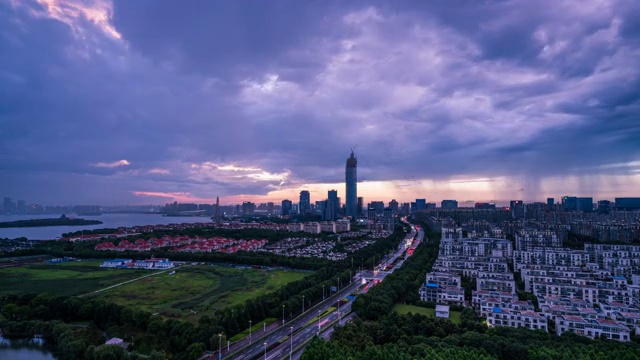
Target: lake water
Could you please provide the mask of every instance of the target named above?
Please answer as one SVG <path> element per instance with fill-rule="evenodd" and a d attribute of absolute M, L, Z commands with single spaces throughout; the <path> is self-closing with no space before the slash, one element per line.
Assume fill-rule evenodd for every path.
<path fill-rule="evenodd" d="M 0 359 L 15 360 L 54 360 L 56 359 L 51 352 L 48 351 L 44 346 L 42 339 L 14 340 L 10 340 L 0 337 Z"/>
<path fill-rule="evenodd" d="M 183 223 L 201 223 L 212 222 L 211 218 L 207 217 L 165 217 L 158 214 L 104 214 L 97 216 L 77 216 L 87 220 L 98 220 L 104 223 L 97 225 L 73 226 L 33 227 L 25 228 L 0 228 L 0 238 L 12 238 L 25 237 L 32 240 L 46 240 L 59 238 L 63 233 L 95 229 L 107 228 L 128 227 L 144 225 L 172 224 Z M 0 222 L 5 222 L 31 219 L 54 218 L 61 216 L 56 214 L 50 214 L 48 215 L 0 215 Z"/>

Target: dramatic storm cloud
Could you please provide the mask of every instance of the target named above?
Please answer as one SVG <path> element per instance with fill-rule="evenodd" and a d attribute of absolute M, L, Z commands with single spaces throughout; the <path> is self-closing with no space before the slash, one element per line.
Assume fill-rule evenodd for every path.
<path fill-rule="evenodd" d="M 315 199 L 325 198 L 327 189 L 337 188 L 344 197 L 344 164 L 351 148 L 356 147 L 361 194 L 367 198 L 409 200 L 413 198 L 475 200 L 522 198 L 532 200 L 563 193 L 608 198 L 618 195 L 640 195 L 640 3 L 634 0 L 606 1 L 386 1 L 368 2 L 310 1 L 243 1 L 13 0 L 0 3 L 0 195 L 46 203 L 161 203 L 171 201 L 212 201 L 217 195 L 227 201 L 293 198 L 300 189 L 312 189 Z"/>

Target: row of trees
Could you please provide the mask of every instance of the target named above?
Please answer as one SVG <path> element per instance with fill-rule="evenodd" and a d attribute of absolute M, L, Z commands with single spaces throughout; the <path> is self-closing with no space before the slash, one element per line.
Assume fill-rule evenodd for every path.
<path fill-rule="evenodd" d="M 430 271 L 438 255 L 440 240 L 440 234 L 431 232 L 428 227 L 424 227 L 425 235 L 425 240 L 416 249 L 413 255 L 408 258 L 404 263 L 401 268 L 388 275 L 382 283 L 374 287 L 367 293 L 357 297 L 352 306 L 353 311 L 362 319 L 372 320 L 376 320 L 392 311 L 394 304 L 399 302 L 416 304 L 419 300 L 418 290 L 424 281 L 425 274 Z"/>
<path fill-rule="evenodd" d="M 398 315 L 391 312 L 380 321 L 372 322 L 355 321 L 335 331 L 329 343 L 317 338 L 313 341 L 302 356 L 302 360 L 337 359 L 414 359 L 418 358 L 441 359 L 467 359 L 471 358 L 504 360 L 511 359 L 526 360 L 553 359 L 640 359 L 640 349 L 636 343 L 625 343 L 609 340 L 594 340 L 568 332 L 559 337 L 541 330 L 536 331 L 520 328 L 499 327 L 488 329 L 474 329 L 463 325 L 455 325 L 445 320 L 429 318 L 423 315 Z"/>

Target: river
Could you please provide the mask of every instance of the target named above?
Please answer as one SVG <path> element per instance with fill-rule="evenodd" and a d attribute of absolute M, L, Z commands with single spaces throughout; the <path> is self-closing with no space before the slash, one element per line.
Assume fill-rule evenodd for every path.
<path fill-rule="evenodd" d="M 51 352 L 46 349 L 42 339 L 30 339 L 10 340 L 0 337 L 0 359 L 15 360 L 54 360 L 56 359 Z"/>
<path fill-rule="evenodd" d="M 33 227 L 23 228 L 0 228 L 0 238 L 11 238 L 25 237 L 31 240 L 46 240 L 59 238 L 63 233 L 95 229 L 107 228 L 128 227 L 144 225 L 172 224 L 177 223 L 195 223 L 212 222 L 211 218 L 207 217 L 165 217 L 158 214 L 104 214 L 97 216 L 77 216 L 80 218 L 91 220 L 98 220 L 104 223 L 97 225 L 70 226 Z M 0 222 L 5 222 L 32 219 L 53 218 L 61 216 L 56 214 L 50 214 L 46 215 L 0 215 Z"/>

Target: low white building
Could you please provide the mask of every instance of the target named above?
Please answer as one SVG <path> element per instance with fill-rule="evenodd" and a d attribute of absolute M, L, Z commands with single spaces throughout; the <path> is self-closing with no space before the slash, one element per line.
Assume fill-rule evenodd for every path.
<path fill-rule="evenodd" d="M 444 318 L 448 319 L 450 316 L 450 306 L 444 305 L 436 305 L 435 312 L 435 316 L 439 318 Z"/>
<path fill-rule="evenodd" d="M 100 265 L 100 267 L 107 268 L 116 268 L 128 266 L 126 265 L 132 262 L 132 260 L 130 259 L 113 259 L 111 260 L 107 260 L 103 262 L 104 263 Z"/>

